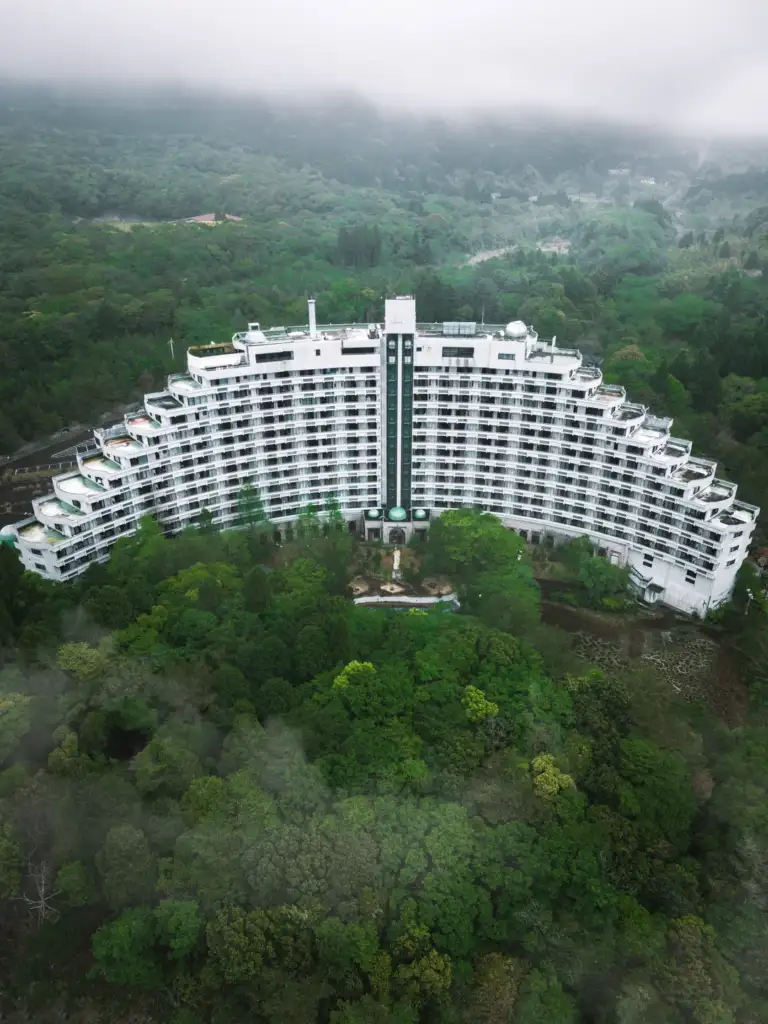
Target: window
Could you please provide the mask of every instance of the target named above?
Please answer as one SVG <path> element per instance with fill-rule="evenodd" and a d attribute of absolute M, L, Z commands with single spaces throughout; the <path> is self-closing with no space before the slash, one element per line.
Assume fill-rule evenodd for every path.
<path fill-rule="evenodd" d="M 736 560 L 737 559 L 731 559 L 726 563 L 726 567 L 729 567 L 735 564 Z"/>
<path fill-rule="evenodd" d="M 654 558 L 649 554 L 645 554 L 643 558 L 643 563 L 644 567 L 650 568 L 653 566 Z"/>
<path fill-rule="evenodd" d="M 442 346 L 442 358 L 474 358 L 474 347 Z"/>
<path fill-rule="evenodd" d="M 695 584 L 697 578 L 697 574 L 692 570 L 687 570 L 685 578 L 686 582 L 690 584 Z"/>
<path fill-rule="evenodd" d="M 264 353 L 256 354 L 255 359 L 256 363 L 291 360 L 293 359 L 293 351 L 278 351 L 276 352 Z"/>

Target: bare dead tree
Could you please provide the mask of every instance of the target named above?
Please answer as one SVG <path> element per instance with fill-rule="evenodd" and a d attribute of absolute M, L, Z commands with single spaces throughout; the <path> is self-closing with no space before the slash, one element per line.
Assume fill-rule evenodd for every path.
<path fill-rule="evenodd" d="M 54 920 L 59 917 L 59 912 L 54 903 L 55 898 L 60 894 L 54 887 L 54 872 L 48 860 L 34 860 L 34 853 L 28 857 L 26 874 L 23 881 L 22 894 L 17 898 L 27 906 L 29 912 L 39 928 L 45 920 Z"/>

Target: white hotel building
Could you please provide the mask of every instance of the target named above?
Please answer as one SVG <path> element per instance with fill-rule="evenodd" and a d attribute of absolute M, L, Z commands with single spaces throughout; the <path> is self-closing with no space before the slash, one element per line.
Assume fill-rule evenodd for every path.
<path fill-rule="evenodd" d="M 207 508 L 219 527 L 238 525 L 238 494 L 248 482 L 258 490 L 277 531 L 289 531 L 303 508 L 336 498 L 351 531 L 395 544 L 428 529 L 429 521 L 446 509 L 472 505 L 494 513 L 534 544 L 585 535 L 613 562 L 631 566 L 633 582 L 646 599 L 698 614 L 726 599 L 749 546 L 759 509 L 736 500 L 736 485 L 716 478 L 716 463 L 691 456 L 691 442 L 670 436 L 671 420 L 653 416 L 642 406 L 628 402 L 623 387 L 603 385 L 600 370 L 583 364 L 580 352 L 540 342 L 534 330 L 518 321 L 502 328 L 461 323 L 417 324 L 413 298 L 387 299 L 384 325 L 316 326 L 313 300 L 307 328 L 261 330 L 256 323 L 226 343 L 189 348 L 186 372 L 170 375 L 166 391 L 145 395 L 143 411 L 118 426 L 94 431 L 94 441 L 79 450 L 77 469 L 52 478 L 53 493 L 33 501 L 33 517 L 12 526 L 24 566 L 49 578 L 67 580 L 107 557 L 115 541 L 135 530 L 142 516 L 153 515 L 169 534 L 181 530 Z"/>

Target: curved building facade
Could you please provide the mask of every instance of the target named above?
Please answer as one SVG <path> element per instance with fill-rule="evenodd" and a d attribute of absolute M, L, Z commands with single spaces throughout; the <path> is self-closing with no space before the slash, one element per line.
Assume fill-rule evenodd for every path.
<path fill-rule="evenodd" d="M 635 587 L 649 600 L 660 600 L 680 610 L 701 613 L 726 599 L 748 548 L 759 510 L 736 499 L 736 486 L 716 478 L 716 463 L 691 456 L 690 442 L 670 436 L 671 423 L 628 401 L 623 387 L 603 385 L 600 370 L 584 365 L 579 352 L 540 342 L 534 330 L 518 322 L 499 328 L 465 323 L 417 324 L 413 298 L 387 299 L 384 325 L 316 326 L 312 301 L 308 327 L 262 331 L 256 323 L 227 343 L 189 348 L 186 373 L 170 376 L 167 391 L 145 395 L 143 410 L 116 427 L 95 431 L 93 442 L 79 450 L 77 469 L 53 478 L 53 494 L 33 501 L 33 516 L 13 527 L 24 566 L 50 578 L 70 580 L 94 561 L 105 560 L 117 539 L 135 530 L 141 517 L 150 513 L 169 532 L 177 532 L 207 509 L 221 528 L 238 525 L 238 496 L 246 483 L 256 487 L 277 530 L 289 529 L 304 507 L 336 500 L 351 530 L 396 543 L 427 530 L 430 520 L 448 508 L 474 505 L 491 512 L 535 544 L 586 535 L 611 561 L 630 566 Z"/>

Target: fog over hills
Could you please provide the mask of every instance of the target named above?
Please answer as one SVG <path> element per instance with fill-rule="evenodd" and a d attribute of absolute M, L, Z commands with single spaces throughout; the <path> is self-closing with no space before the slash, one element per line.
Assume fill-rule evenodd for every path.
<path fill-rule="evenodd" d="M 33 0 L 9 12 L 0 44 L 0 74 L 26 81 L 157 84 L 307 98 L 352 91 L 389 108 L 442 114 L 485 111 L 536 110 L 574 117 L 595 116 L 628 123 L 661 125 L 673 131 L 765 135 L 768 121 L 763 101 L 768 84 L 763 42 L 768 24 L 768 10 L 760 0 L 739 0 L 727 5 L 711 0 L 653 0 L 631 7 L 595 0 L 578 5 L 552 0 L 525 7 L 493 0 L 458 0 L 447 7 L 432 0 L 409 3 L 398 0 L 379 6 L 332 0 L 319 6 L 303 0 L 246 4 L 240 0 L 187 0 L 136 0 L 126 5 L 107 5 L 95 0 L 80 0 L 63 6 L 51 0 Z"/>

